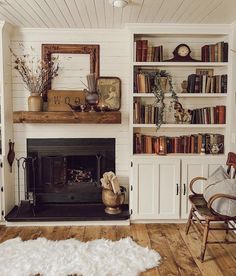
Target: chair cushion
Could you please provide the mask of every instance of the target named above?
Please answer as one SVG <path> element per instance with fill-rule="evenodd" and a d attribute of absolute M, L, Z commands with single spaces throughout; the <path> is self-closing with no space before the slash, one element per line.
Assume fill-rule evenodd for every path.
<path fill-rule="evenodd" d="M 219 198 L 214 201 L 212 205 L 212 209 L 218 213 L 222 215 L 232 217 L 236 216 L 236 200 L 233 200 L 225 198 Z M 226 194 L 236 196 L 236 180 L 234 179 L 226 179 L 219 182 L 215 185 L 215 187 L 217 192 L 216 193 L 222 194 Z"/>
<path fill-rule="evenodd" d="M 216 184 L 222 181 L 223 180 L 228 179 L 230 178 L 226 171 L 225 170 L 222 166 L 219 166 L 209 177 L 206 181 L 204 188 L 203 195 L 206 201 L 207 201 L 214 195 L 218 193 Z"/>
<path fill-rule="evenodd" d="M 230 179 L 229 176 L 222 166 L 220 166 L 208 179 L 206 185 L 203 195 L 206 201 L 207 201 L 213 196 L 216 194 L 226 194 L 236 196 L 236 179 Z M 236 216 L 236 201 L 234 200 L 223 198 L 219 198 L 214 201 L 212 207 L 213 210 L 222 215 L 232 217 L 232 216 Z"/>

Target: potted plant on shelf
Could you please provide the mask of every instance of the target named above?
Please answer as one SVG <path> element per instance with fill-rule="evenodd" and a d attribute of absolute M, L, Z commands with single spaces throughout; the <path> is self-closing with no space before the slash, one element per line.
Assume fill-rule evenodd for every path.
<path fill-rule="evenodd" d="M 165 117 L 164 119 L 164 114 L 165 110 L 169 113 L 174 110 L 174 105 L 179 102 L 178 97 L 176 93 L 173 88 L 172 79 L 171 75 L 165 70 L 158 70 L 155 74 L 153 90 L 152 92 L 154 93 L 155 99 L 154 105 L 158 107 L 159 111 L 158 121 L 156 122 L 157 128 L 161 128 L 160 127 L 163 123 L 167 123 Z M 166 107 L 165 102 L 165 95 L 166 91 L 170 93 L 171 99 L 170 103 L 168 107 Z M 165 109 L 168 108 L 168 110 Z"/>
<path fill-rule="evenodd" d="M 10 50 L 13 56 L 14 69 L 16 69 L 20 75 L 27 89 L 30 93 L 30 96 L 28 98 L 28 111 L 42 111 L 42 105 L 43 101 L 42 96 L 43 92 L 47 89 L 47 84 L 54 78 L 58 75 L 59 65 L 56 58 L 52 58 L 51 62 L 46 63 L 45 61 L 36 58 L 35 55 L 30 56 L 29 54 L 25 54 L 22 56 L 17 56 L 10 47 Z M 31 47 L 32 52 L 35 50 Z"/>

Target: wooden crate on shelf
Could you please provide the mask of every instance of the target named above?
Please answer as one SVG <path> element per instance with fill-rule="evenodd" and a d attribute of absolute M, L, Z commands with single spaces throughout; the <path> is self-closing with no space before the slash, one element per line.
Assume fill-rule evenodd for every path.
<path fill-rule="evenodd" d="M 70 111 L 71 109 L 69 105 L 67 104 L 77 105 L 81 104 L 85 104 L 85 91 L 81 90 L 49 90 L 48 93 L 48 111 Z"/>

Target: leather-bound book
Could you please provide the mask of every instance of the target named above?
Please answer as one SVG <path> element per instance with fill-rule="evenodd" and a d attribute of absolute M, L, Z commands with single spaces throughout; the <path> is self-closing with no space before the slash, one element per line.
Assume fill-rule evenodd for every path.
<path fill-rule="evenodd" d="M 142 40 L 142 60 L 140 61 L 144 62 L 148 61 L 147 60 L 148 44 L 148 40 Z"/>
<path fill-rule="evenodd" d="M 219 124 L 225 124 L 226 120 L 226 107 L 222 105 L 223 106 L 218 106 L 219 114 Z"/>
<path fill-rule="evenodd" d="M 142 40 L 137 40 L 136 43 L 136 62 L 141 62 L 142 60 Z"/>
<path fill-rule="evenodd" d="M 151 154 L 152 152 L 152 137 L 150 136 L 146 136 L 146 153 Z"/>
<path fill-rule="evenodd" d="M 198 151 L 196 152 L 201 153 L 202 143 L 203 139 L 202 138 L 202 134 L 199 133 L 198 136 Z"/>
<path fill-rule="evenodd" d="M 228 43 L 226 43 L 228 42 L 224 43 L 223 52 L 223 62 L 228 62 Z"/>
<path fill-rule="evenodd" d="M 159 137 L 156 137 L 155 144 L 155 153 L 158 154 L 159 154 L 159 143 L 160 145 Z"/>

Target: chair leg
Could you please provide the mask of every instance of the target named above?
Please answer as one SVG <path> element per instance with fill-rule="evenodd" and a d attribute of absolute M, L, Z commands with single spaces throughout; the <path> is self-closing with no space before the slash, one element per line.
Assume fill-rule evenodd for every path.
<path fill-rule="evenodd" d="M 193 210 L 194 212 L 193 206 L 190 211 L 187 223 L 185 231 L 187 236 L 188 233 L 191 225 L 193 214 Z"/>
<path fill-rule="evenodd" d="M 228 223 L 226 220 L 224 223 L 225 225 L 225 229 L 226 227 L 225 232 L 225 241 L 228 242 L 228 235 L 229 231 L 228 226 L 229 228 Z"/>
<path fill-rule="evenodd" d="M 209 220 L 206 220 L 206 223 L 204 227 L 203 239 L 201 248 L 201 252 L 200 259 L 202 263 L 204 260 L 205 253 L 206 249 L 207 242 L 209 230 L 209 226 L 210 222 Z"/>

